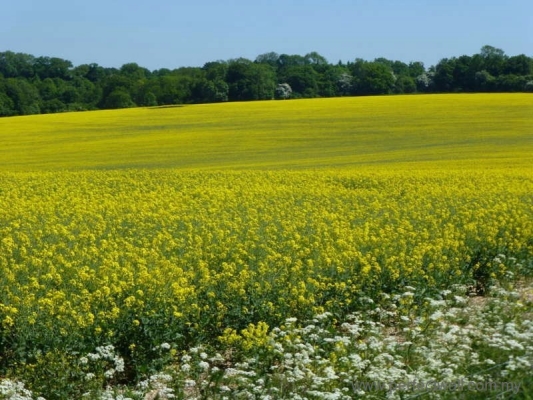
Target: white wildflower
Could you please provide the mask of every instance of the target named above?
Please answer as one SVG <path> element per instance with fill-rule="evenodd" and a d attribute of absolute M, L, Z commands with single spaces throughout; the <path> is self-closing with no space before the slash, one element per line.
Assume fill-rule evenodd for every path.
<path fill-rule="evenodd" d="M 201 360 L 198 364 L 201 369 L 204 370 L 208 370 L 210 366 L 208 362 L 202 361 Z"/>
<path fill-rule="evenodd" d="M 329 312 L 325 312 L 320 314 L 319 314 L 314 317 L 319 320 L 325 319 L 331 316 L 332 314 Z"/>
<path fill-rule="evenodd" d="M 438 320 L 442 318 L 444 314 L 439 310 L 438 310 L 428 318 L 434 321 Z"/>
<path fill-rule="evenodd" d="M 108 370 L 107 369 L 104 373 L 104 376 L 107 378 L 112 378 L 114 375 L 116 371 L 114 371 L 116 370 L 112 368 Z"/>
<path fill-rule="evenodd" d="M 196 386 L 196 382 L 194 380 L 188 379 L 183 383 L 185 383 L 185 387 L 192 387 Z"/>
<path fill-rule="evenodd" d="M 125 364 L 123 358 L 118 356 L 115 356 L 114 360 L 115 366 L 115 370 L 118 372 L 123 372 L 125 369 Z"/>

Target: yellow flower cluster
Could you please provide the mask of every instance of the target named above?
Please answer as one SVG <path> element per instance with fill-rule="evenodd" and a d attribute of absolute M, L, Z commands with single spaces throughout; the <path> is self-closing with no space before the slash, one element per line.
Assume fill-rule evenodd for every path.
<path fill-rule="evenodd" d="M 530 170 L 482 170 L 467 172 L 436 169 L 406 173 L 381 168 L 339 172 L 331 170 L 296 172 L 188 172 L 169 170 L 94 171 L 43 173 L 5 173 L 0 176 L 0 335 L 12 334 L 25 343 L 41 343 L 43 347 L 67 343 L 90 347 L 108 340 L 124 341 L 127 347 L 149 345 L 178 338 L 217 339 L 228 327 L 242 333 L 252 341 L 265 326 L 278 324 L 289 316 L 306 317 L 326 311 L 346 313 L 358 307 L 353 302 L 354 295 L 363 292 L 372 296 L 382 291 L 392 292 L 405 285 L 440 287 L 456 282 L 470 282 L 483 267 L 491 277 L 503 276 L 509 267 L 493 260 L 498 253 L 528 261 L 533 255 L 533 178 Z"/>

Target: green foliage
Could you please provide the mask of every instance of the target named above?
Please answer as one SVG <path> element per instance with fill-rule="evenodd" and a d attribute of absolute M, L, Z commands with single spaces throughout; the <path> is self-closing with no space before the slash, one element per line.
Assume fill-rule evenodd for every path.
<path fill-rule="evenodd" d="M 417 89 L 415 81 L 412 77 L 405 75 L 400 75 L 396 80 L 395 84 L 394 85 L 394 92 L 399 94 L 404 93 L 415 93 Z"/>
<path fill-rule="evenodd" d="M 25 53 L 0 52 L 0 87 L 0 116 L 22 115 L 68 111 L 180 104 L 260 100 L 283 98 L 275 91 L 279 84 L 287 83 L 292 89 L 291 98 L 338 97 L 336 96 L 444 92 L 509 92 L 532 91 L 527 83 L 533 80 L 533 59 L 525 54 L 508 57 L 503 50 L 490 46 L 483 46 L 478 54 L 444 58 L 435 66 L 426 69 L 420 61 L 406 63 L 381 57 L 370 62 L 358 58 L 354 62 L 332 64 L 323 56 L 315 51 L 302 55 L 271 52 L 258 55 L 254 61 L 244 58 L 208 62 L 202 67 L 163 68 L 151 71 L 135 63 L 127 63 L 118 68 L 106 68 L 94 63 L 75 66 L 68 60 L 48 56 L 35 57 Z"/>
<path fill-rule="evenodd" d="M 111 109 L 126 108 L 136 106 L 133 102 L 129 93 L 124 89 L 119 88 L 110 93 L 106 98 L 104 102 L 104 107 Z"/>
<path fill-rule="evenodd" d="M 13 100 L 2 90 L 1 81 L 0 82 L 0 116 L 10 116 L 15 114 L 15 106 Z"/>
<path fill-rule="evenodd" d="M 293 91 L 293 97 L 297 98 L 304 97 L 316 97 L 318 93 L 318 86 L 317 79 L 319 75 L 314 68 L 309 65 L 292 65 L 283 69 L 283 72 L 279 75 L 282 80 L 290 85 Z"/>
<path fill-rule="evenodd" d="M 37 88 L 28 81 L 21 78 L 8 78 L 6 80 L 5 87 L 6 93 L 13 101 L 15 113 L 21 115 L 37 114 L 40 113 L 39 102 L 39 94 Z"/>
<path fill-rule="evenodd" d="M 243 58 L 232 61 L 229 65 L 226 79 L 229 87 L 229 100 L 233 101 L 252 100 L 264 100 L 273 99 L 276 86 L 276 76 L 273 68 L 266 64 L 259 64 L 253 63 L 249 60 Z"/>
<path fill-rule="evenodd" d="M 37 76 L 41 79 L 52 78 L 57 78 L 65 80 L 69 80 L 71 76 L 70 70 L 72 69 L 72 63 L 69 61 L 54 57 L 38 57 L 35 61 L 33 65 L 34 71 Z"/>
<path fill-rule="evenodd" d="M 198 82 L 195 88 L 197 98 L 202 102 L 208 103 L 221 102 L 228 101 L 229 86 L 226 82 L 220 79 L 213 80 L 205 80 Z"/>
<path fill-rule="evenodd" d="M 394 87 L 395 79 L 392 69 L 385 64 L 378 62 L 365 62 L 360 66 L 359 75 L 356 79 L 356 83 L 355 85 L 357 94 L 367 95 L 386 94 L 391 94 Z"/>

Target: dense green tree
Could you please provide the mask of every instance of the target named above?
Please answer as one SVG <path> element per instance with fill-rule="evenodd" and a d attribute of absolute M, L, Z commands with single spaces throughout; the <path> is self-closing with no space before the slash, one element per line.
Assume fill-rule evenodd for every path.
<path fill-rule="evenodd" d="M 250 92 L 253 100 L 266 100 L 273 99 L 276 86 L 276 75 L 274 70 L 271 66 L 262 64 L 254 64 L 250 72 Z"/>
<path fill-rule="evenodd" d="M 415 79 L 426 72 L 424 65 L 422 62 L 410 62 L 408 66 L 409 76 Z"/>
<path fill-rule="evenodd" d="M 143 93 L 142 97 L 137 105 L 150 107 L 159 105 L 157 104 L 157 99 L 154 93 L 150 91 L 148 91 Z"/>
<path fill-rule="evenodd" d="M 202 80 L 198 81 L 194 95 L 194 102 L 221 102 L 228 101 L 229 97 L 229 86 L 226 80 L 228 69 L 228 63 L 224 61 L 219 61 L 215 62 L 210 62 L 205 64 L 202 68 L 206 77 Z"/>
<path fill-rule="evenodd" d="M 471 68 L 472 62 L 472 57 L 464 55 L 454 59 L 453 72 L 452 71 L 453 79 L 453 84 L 455 91 L 459 91 L 466 92 L 474 90 L 475 86 L 475 75 L 476 71 Z"/>
<path fill-rule="evenodd" d="M 293 55 L 281 54 L 278 58 L 277 62 L 278 70 L 279 71 L 285 68 L 289 67 L 298 66 L 302 66 L 308 64 L 307 60 L 303 56 L 297 55 Z"/>
<path fill-rule="evenodd" d="M 327 72 L 331 66 L 325 57 L 314 51 L 309 53 L 304 56 L 306 64 L 310 66 L 321 75 Z"/>
<path fill-rule="evenodd" d="M 509 57 L 505 62 L 503 68 L 503 74 L 525 75 L 529 75 L 533 73 L 533 60 L 523 54 L 511 57 Z"/>
<path fill-rule="evenodd" d="M 159 69 L 152 71 L 151 75 L 153 76 L 151 77 L 158 77 L 165 76 L 171 74 L 171 70 L 167 68 L 162 68 L 160 69 Z"/>
<path fill-rule="evenodd" d="M 503 71 L 506 62 L 506 58 L 504 51 L 489 45 L 486 45 L 481 48 L 480 55 L 483 61 L 483 69 L 490 73 L 491 75 L 496 77 L 500 75 Z"/>
<path fill-rule="evenodd" d="M 184 104 L 185 103 L 192 102 L 192 98 L 191 94 L 194 87 L 194 81 L 192 81 L 190 77 L 173 73 L 168 75 L 158 77 L 154 80 L 150 80 L 143 88 L 144 93 L 151 92 L 156 96 L 158 105 Z"/>
<path fill-rule="evenodd" d="M 229 88 L 229 100 L 233 101 L 252 100 L 260 100 L 273 99 L 276 86 L 276 77 L 274 69 L 270 65 L 254 63 L 247 59 L 242 58 L 230 61 L 227 73 L 227 81 Z"/>
<path fill-rule="evenodd" d="M 145 68 L 141 67 L 135 63 L 128 63 L 123 65 L 120 69 L 120 74 L 134 80 L 143 80 L 148 78 L 151 74 L 149 70 Z"/>
<path fill-rule="evenodd" d="M 374 60 L 375 63 L 379 63 L 384 65 L 388 67 L 396 76 L 403 75 L 409 75 L 409 66 L 401 61 L 397 61 L 389 60 L 385 58 L 378 58 Z"/>
<path fill-rule="evenodd" d="M 80 103 L 77 107 L 85 110 L 94 109 L 101 100 L 103 92 L 102 88 L 98 85 L 92 82 L 88 79 L 83 77 L 75 77 L 70 83 L 73 88 L 77 91 L 77 99 L 76 101 Z"/>
<path fill-rule="evenodd" d="M 69 84 L 63 86 L 60 99 L 65 103 L 68 104 L 80 103 L 81 99 L 80 98 L 80 94 L 77 89 L 77 88 Z"/>
<path fill-rule="evenodd" d="M 103 79 L 100 83 L 102 90 L 102 98 L 99 106 L 106 108 L 123 108 L 125 107 L 109 106 L 109 104 L 117 104 L 116 98 L 117 99 L 125 93 L 127 93 L 130 101 L 133 102 L 132 97 L 132 93 L 136 90 L 135 86 L 136 82 L 135 79 L 117 72 L 110 75 Z M 109 101 L 108 97 L 113 93 L 115 93 Z M 130 107 L 131 105 L 126 106 Z"/>
<path fill-rule="evenodd" d="M 95 63 L 90 64 L 84 64 L 74 68 L 71 73 L 75 76 L 80 76 L 88 80 L 93 83 L 97 83 L 101 82 L 109 75 L 109 71 Z"/>
<path fill-rule="evenodd" d="M 173 86 L 172 91 L 174 92 L 175 102 L 180 104 L 183 103 L 191 103 L 198 102 L 195 96 L 195 92 L 199 84 L 205 80 L 206 73 L 202 68 L 194 67 L 184 67 L 171 71 L 169 76 L 173 77 Z"/>
<path fill-rule="evenodd" d="M 501 75 L 496 78 L 494 84 L 497 91 L 504 92 L 519 92 L 524 91 L 527 81 L 526 77 L 512 74 L 506 75 Z"/>
<path fill-rule="evenodd" d="M 475 87 L 477 91 L 484 92 L 492 91 L 494 87 L 495 78 L 491 75 L 486 70 L 482 70 L 475 73 L 475 78 L 474 76 L 475 83 Z"/>
<path fill-rule="evenodd" d="M 286 67 L 278 74 L 278 79 L 289 84 L 293 91 L 292 96 L 295 98 L 310 98 L 318 96 L 318 82 L 317 82 L 319 74 L 309 65 L 293 65 Z"/>
<path fill-rule="evenodd" d="M 194 98 L 195 102 L 205 103 L 216 102 L 223 102 L 228 101 L 229 89 L 228 84 L 224 81 L 220 79 L 210 80 L 205 79 L 202 81 L 198 82 L 194 92 Z"/>
<path fill-rule="evenodd" d="M 145 93 L 152 92 L 156 97 L 158 105 L 165 105 L 176 104 L 180 102 L 179 95 L 177 91 L 177 78 L 173 76 L 169 75 L 165 75 L 159 76 L 156 75 L 156 77 L 148 82 L 144 89 Z"/>
<path fill-rule="evenodd" d="M 389 94 L 393 92 L 395 81 L 394 75 L 390 67 L 380 62 L 363 62 L 358 69 L 358 73 L 355 77 L 355 88 L 356 94 L 367 95 Z"/>
<path fill-rule="evenodd" d="M 404 94 L 414 93 L 417 91 L 417 87 L 415 81 L 411 76 L 405 75 L 401 75 L 396 78 L 396 80 L 394 84 L 394 92 L 399 94 L 406 93 Z"/>
<path fill-rule="evenodd" d="M 116 75 L 108 79 L 111 81 L 115 80 L 116 86 L 112 90 L 121 87 L 129 93 L 133 102 L 137 105 L 144 105 L 146 100 L 146 92 L 147 94 L 146 86 L 151 74 L 149 70 L 140 66 L 135 63 L 127 63 L 122 66 Z"/>
<path fill-rule="evenodd" d="M 325 66 L 329 64 L 326 58 L 315 51 L 309 53 L 304 56 L 305 59 L 307 64 L 314 66 Z"/>
<path fill-rule="evenodd" d="M 6 83 L 4 78 L 2 74 L 0 74 L 0 116 L 9 116 L 17 114 L 15 110 L 15 105 L 13 101 L 6 92 Z"/>
<path fill-rule="evenodd" d="M 39 91 L 41 99 L 45 101 L 60 97 L 59 91 L 53 79 L 47 78 L 38 83 L 36 86 Z"/>
<path fill-rule="evenodd" d="M 56 99 L 47 100 L 42 102 L 40 106 L 41 113 L 45 114 L 48 113 L 54 113 L 63 112 L 67 110 L 68 109 L 67 105 L 60 100 L 56 98 Z"/>
<path fill-rule="evenodd" d="M 490 46 L 483 46 L 478 54 L 447 58 L 426 69 L 422 62 L 405 63 L 380 57 L 371 62 L 360 59 L 346 63 L 330 64 L 325 57 L 316 52 L 299 55 L 280 54 L 273 52 L 261 54 L 253 61 L 243 58 L 226 61 L 207 62 L 203 67 L 162 68 L 152 72 L 136 63 L 127 63 L 118 68 L 106 68 L 94 63 L 74 67 L 70 61 L 55 57 L 39 57 L 10 51 L 0 52 L 0 116 L 81 110 L 190 103 L 286 98 L 285 84 L 291 88 L 290 96 L 295 98 L 398 93 L 523 91 L 532 91 L 533 79 L 533 59 L 523 54 L 509 57 L 500 49 Z"/>
<path fill-rule="evenodd" d="M 206 79 L 213 81 L 219 80 L 226 81 L 227 74 L 228 70 L 228 63 L 224 61 L 217 61 L 215 62 L 209 62 L 205 64 L 202 68 L 204 70 Z"/>
<path fill-rule="evenodd" d="M 362 69 L 363 65 L 368 61 L 366 61 L 360 58 L 356 58 L 354 62 L 349 62 L 347 63 L 347 67 L 353 77 L 357 77 L 361 75 L 362 73 Z"/>
<path fill-rule="evenodd" d="M 72 77 L 71 70 L 73 66 L 70 61 L 55 57 L 39 57 L 34 60 L 33 68 L 35 73 L 40 79 L 53 78 L 57 78 L 67 80 Z"/>
<path fill-rule="evenodd" d="M 345 96 L 351 92 L 352 78 L 347 69 L 343 66 L 327 64 L 323 69 L 323 72 L 317 75 L 318 96 L 323 97 Z"/>
<path fill-rule="evenodd" d="M 5 91 L 7 95 L 13 102 L 15 113 L 19 115 L 28 115 L 40 113 L 40 96 L 37 88 L 25 79 L 17 78 L 8 78 L 5 82 Z"/>
<path fill-rule="evenodd" d="M 0 73 L 6 78 L 32 78 L 35 74 L 34 69 L 35 57 L 31 55 L 22 53 L 15 53 L 11 51 L 8 51 L 0 53 Z"/>
<path fill-rule="evenodd" d="M 450 92 L 454 90 L 454 79 L 455 59 L 444 58 L 436 65 L 434 78 L 433 79 L 435 86 L 436 90 L 440 92 Z"/>
<path fill-rule="evenodd" d="M 5 92 L 0 91 L 0 116 L 11 116 L 16 114 L 14 102 L 12 100 Z"/>
<path fill-rule="evenodd" d="M 273 52 L 269 52 L 260 55 L 256 57 L 255 62 L 257 63 L 270 65 L 272 68 L 276 69 L 278 65 L 279 55 L 278 53 Z"/>
<path fill-rule="evenodd" d="M 135 106 L 135 104 L 132 100 L 130 94 L 125 89 L 121 88 L 116 88 L 118 89 L 113 90 L 110 94 L 106 96 L 104 106 L 106 108 L 113 109 L 126 108 Z"/>

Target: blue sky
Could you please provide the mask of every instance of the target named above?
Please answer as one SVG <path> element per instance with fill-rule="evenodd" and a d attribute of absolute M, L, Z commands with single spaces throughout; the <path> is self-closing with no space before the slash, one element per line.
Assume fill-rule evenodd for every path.
<path fill-rule="evenodd" d="M 510 55 L 525 54 L 533 57 L 533 0 L 317 0 L 157 0 L 153 1 L 119 0 L 0 0 L 0 51 L 10 51 L 65 58 L 77 65 L 94 62 L 106 67 L 119 67 L 125 63 L 134 62 L 151 70 L 184 66 L 200 66 L 209 61 L 242 57 L 253 59 L 259 54 L 270 52 L 304 55 L 315 50 L 333 63 L 361 58 L 368 60 L 381 57 L 407 62 L 423 61 L 427 68 L 445 57 L 476 54 L 485 43 L 500 48 Z"/>

